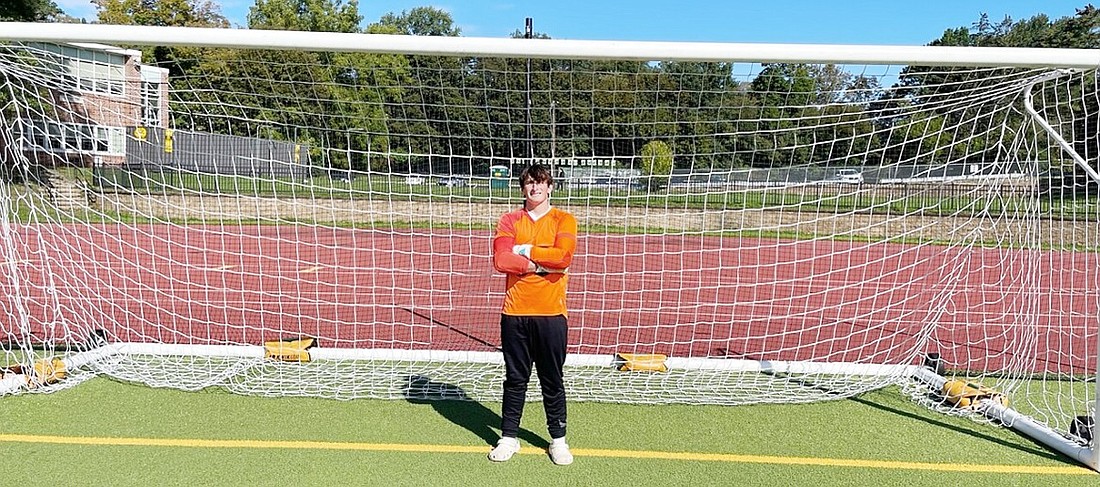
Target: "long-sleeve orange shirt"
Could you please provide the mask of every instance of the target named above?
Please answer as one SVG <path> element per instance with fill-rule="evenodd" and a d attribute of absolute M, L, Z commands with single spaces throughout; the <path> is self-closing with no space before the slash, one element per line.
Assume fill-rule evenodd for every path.
<path fill-rule="evenodd" d="M 571 265 L 577 241 L 577 221 L 571 213 L 551 207 L 550 211 L 536 221 L 523 208 L 504 214 L 500 219 L 493 242 L 493 265 L 496 270 L 507 275 L 505 294 L 502 314 L 518 316 L 544 316 L 567 315 L 566 294 L 568 275 L 564 273 L 551 273 L 541 274 L 528 272 L 528 259 L 513 252 L 513 245 L 531 244 L 530 260 L 545 268 L 554 269 L 565 269 Z"/>

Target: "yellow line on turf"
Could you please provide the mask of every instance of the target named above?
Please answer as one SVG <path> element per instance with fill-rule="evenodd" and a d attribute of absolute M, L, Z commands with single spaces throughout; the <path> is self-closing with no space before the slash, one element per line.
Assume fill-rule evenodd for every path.
<path fill-rule="evenodd" d="M 200 439 L 158 438 L 74 437 L 39 435 L 0 434 L 0 442 L 9 442 L 111 446 L 157 446 L 180 447 L 217 448 L 291 449 L 363 450 L 369 451 L 432 452 L 456 452 L 463 453 L 488 451 L 488 447 L 370 443 L 302 441 L 258 440 L 222 440 Z"/>
<path fill-rule="evenodd" d="M 593 457 L 670 460 L 836 467 L 847 467 L 954 472 L 1059 475 L 1096 475 L 1085 467 L 931 463 L 829 458 L 797 457 L 681 452 L 573 448 L 575 457 Z M 475 446 L 375 443 L 304 441 L 188 439 L 176 438 L 127 438 L 0 434 L 0 443 L 33 443 L 114 446 L 147 446 L 170 447 L 330 450 L 386 451 L 395 452 L 443 453 L 487 453 L 489 446 Z M 521 450 L 521 454 L 544 455 L 543 449 L 527 447 Z"/>
<path fill-rule="evenodd" d="M 807 457 L 793 457 L 685 452 L 671 452 L 620 450 L 573 449 L 574 456 L 579 456 L 679 460 L 794 465 L 838 467 L 848 467 L 956 472 L 1011 473 L 1074 475 L 1091 475 L 1096 473 L 1086 468 L 1073 466 L 1055 467 L 1011 465 L 967 464 L 915 462 Z"/>

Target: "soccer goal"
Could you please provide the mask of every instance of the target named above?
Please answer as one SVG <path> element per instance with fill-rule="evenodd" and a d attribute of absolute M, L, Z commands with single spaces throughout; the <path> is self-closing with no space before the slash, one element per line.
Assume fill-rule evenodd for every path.
<path fill-rule="evenodd" d="M 493 272 L 489 257 L 495 221 L 522 201 L 513 178 L 527 164 L 547 164 L 556 177 L 552 201 L 577 216 L 581 229 L 575 265 L 570 268 L 570 337 L 566 376 L 570 400 L 731 405 L 836 400 L 892 386 L 932 409 L 1014 427 L 1094 469 L 1100 296 L 1100 201 L 1097 193 L 1099 53 L 1083 50 L 564 41 L 9 23 L 0 28 L 0 306 L 4 370 L 0 394 L 51 392 L 97 375 L 186 391 L 218 386 L 242 394 L 342 398 L 440 398 L 497 400 L 503 375 L 498 320 L 505 278 Z"/>

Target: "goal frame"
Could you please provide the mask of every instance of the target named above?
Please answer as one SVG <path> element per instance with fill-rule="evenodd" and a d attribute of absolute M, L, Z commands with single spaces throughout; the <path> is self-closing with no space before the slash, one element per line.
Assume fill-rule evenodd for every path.
<path fill-rule="evenodd" d="M 1076 49 L 858 45 L 837 45 L 613 41 L 539 39 L 535 40 L 468 37 L 443 37 L 280 31 L 275 35 L 261 30 L 69 24 L 13 23 L 0 23 L 0 41 L 85 42 L 120 44 L 142 44 L 157 43 L 194 46 L 460 56 L 505 56 L 523 58 L 615 59 L 645 61 L 665 59 L 706 62 L 813 63 L 948 66 L 999 66 L 1044 67 L 1085 70 L 1100 67 L 1100 50 Z M 1100 470 L 1100 449 L 1076 443 L 994 401 L 986 400 L 979 407 L 986 416 L 1012 427 L 1095 470 Z M 112 343 L 97 349 L 71 354 L 64 360 L 70 368 L 117 353 L 142 353 L 171 355 L 179 353 L 222 354 L 247 357 L 263 355 L 263 347 L 214 347 L 184 350 L 152 345 Z M 725 360 L 688 359 L 674 365 L 684 367 L 734 367 L 776 372 L 801 367 L 823 367 L 827 365 Z M 1032 108 L 1028 91 L 1027 111 L 1062 149 L 1094 180 L 1100 181 L 1100 175 Z M 420 353 L 396 354 L 386 350 L 349 352 L 343 349 L 314 349 L 319 356 L 404 360 L 422 360 Z M 934 387 L 942 386 L 945 378 L 924 367 L 903 366 L 878 373 L 909 375 Z M 570 356 L 569 364 L 606 365 L 615 360 L 614 356 Z M 0 394 L 21 384 L 22 379 L 0 380 Z M 1100 381 L 1095 381 L 1093 412 L 1100 411 Z M 498 362 L 497 354 L 486 354 L 473 359 Z M 1094 422 L 1092 429 L 1093 446 L 1100 435 L 1100 427 Z M 841 367 L 858 364 L 830 364 Z M 350 353 L 355 357 L 341 357 Z"/>

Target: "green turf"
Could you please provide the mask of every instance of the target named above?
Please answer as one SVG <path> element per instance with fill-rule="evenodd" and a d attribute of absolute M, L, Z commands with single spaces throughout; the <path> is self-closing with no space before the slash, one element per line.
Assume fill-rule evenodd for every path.
<path fill-rule="evenodd" d="M 575 465 L 556 468 L 543 454 L 522 454 L 505 464 L 493 464 L 484 457 L 498 433 L 499 404 L 445 401 L 428 402 L 245 397 L 216 390 L 193 393 L 143 387 L 97 378 L 71 389 L 47 395 L 31 394 L 0 398 L 0 434 L 153 439 L 248 440 L 256 443 L 243 447 L 79 445 L 0 441 L 0 456 L 7 459 L 3 485 L 711 485 L 1091 485 L 1100 480 L 1095 474 L 1011 431 L 929 412 L 891 389 L 848 400 L 807 405 L 765 405 L 741 407 L 689 406 L 636 406 L 570 402 L 570 443 L 578 453 Z M 536 453 L 547 444 L 540 403 L 528 405 L 520 438 L 526 452 Z M 377 445 L 393 444 L 414 445 L 420 451 L 379 451 L 308 447 L 264 448 L 268 441 L 296 441 Z M 1072 474 L 950 472 L 951 465 L 1069 467 Z M 651 459 L 631 457 L 649 452 L 675 452 L 762 456 L 765 463 L 695 459 Z M 875 466 L 787 465 L 774 463 L 790 458 L 865 460 L 898 463 Z M 906 468 L 901 462 L 924 462 L 946 465 L 929 470 Z M 585 455 L 585 450 L 622 450 L 609 457 Z M 432 451 L 444 447 L 462 447 L 467 452 Z"/>

